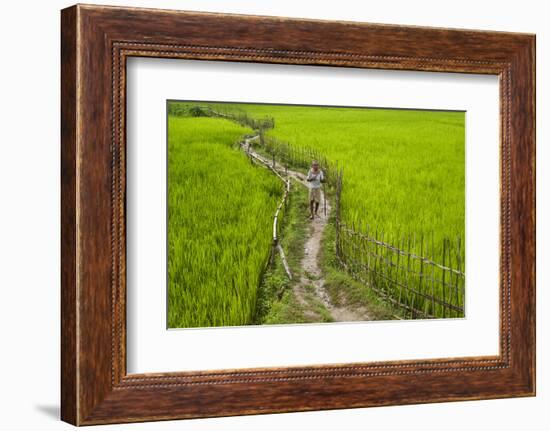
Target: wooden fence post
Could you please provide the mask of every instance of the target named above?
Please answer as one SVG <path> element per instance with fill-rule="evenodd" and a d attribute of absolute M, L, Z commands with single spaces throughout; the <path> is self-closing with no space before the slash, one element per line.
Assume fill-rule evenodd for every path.
<path fill-rule="evenodd" d="M 424 235 L 422 232 L 420 239 L 421 244 L 420 245 L 420 263 L 419 284 L 418 289 L 421 294 L 424 294 L 424 262 L 423 258 L 424 254 Z M 423 305 L 422 310 L 426 315 L 426 301 L 422 301 Z"/>
<path fill-rule="evenodd" d="M 459 236 L 458 238 L 457 262 L 457 270 L 462 273 L 462 266 L 463 268 L 462 259 L 462 248 L 461 239 Z M 459 289 L 460 289 L 460 297 L 459 297 L 457 302 L 457 306 L 462 307 L 464 307 L 464 295 L 462 292 L 462 288 L 463 284 L 462 282 L 463 278 L 464 277 L 460 276 L 460 282 L 457 283 L 457 294 Z"/>
<path fill-rule="evenodd" d="M 411 236 L 409 232 L 407 239 L 407 267 L 406 282 L 407 290 L 405 293 L 407 306 L 412 304 L 411 300 L 411 296 L 410 292 L 408 288 L 410 284 L 411 262 L 410 264 L 411 258 Z"/>
<path fill-rule="evenodd" d="M 436 310 L 435 299 L 435 266 L 432 262 L 432 276 L 431 285 L 432 305 L 432 309 L 430 314 L 434 315 L 432 316 L 437 316 Z M 434 246 L 433 231 L 432 229 L 431 236 L 431 244 L 430 251 L 431 261 L 435 263 L 435 253 Z"/>
<path fill-rule="evenodd" d="M 403 276 L 403 266 L 401 263 L 401 252 L 399 252 L 397 261 L 398 269 L 397 275 L 401 280 L 399 284 L 399 286 L 398 303 L 401 304 L 402 302 L 403 288 L 403 284 L 402 280 Z M 398 249 L 401 250 L 403 246 L 404 242 L 404 239 L 402 235 L 400 235 L 398 241 Z"/>
<path fill-rule="evenodd" d="M 446 300 L 446 283 L 445 285 L 446 273 L 447 272 L 444 268 L 442 271 L 442 291 L 443 301 L 445 304 Z M 443 250 L 442 263 L 443 267 L 445 267 L 446 261 L 446 239 L 444 239 L 443 242 Z M 446 316 L 446 311 L 447 307 L 443 306 L 443 318 L 447 317 Z"/>

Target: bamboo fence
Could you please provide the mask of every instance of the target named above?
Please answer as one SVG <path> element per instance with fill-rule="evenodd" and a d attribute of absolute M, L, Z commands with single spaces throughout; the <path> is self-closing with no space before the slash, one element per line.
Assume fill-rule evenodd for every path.
<path fill-rule="evenodd" d="M 286 178 L 286 180 L 275 168 L 275 166 L 258 157 L 249 151 L 250 147 L 250 139 L 245 139 L 242 146 L 247 153 L 252 163 L 258 164 L 270 170 L 281 180 L 284 185 L 284 190 L 283 195 L 279 203 L 273 216 L 272 239 L 272 246 L 267 261 L 266 266 L 270 265 L 272 262 L 276 253 L 279 252 L 282 260 L 285 271 L 289 279 L 292 280 L 292 275 L 283 249 L 280 243 L 280 233 L 281 225 L 280 221 L 283 217 L 286 209 L 288 200 L 290 195 L 290 179 Z"/>

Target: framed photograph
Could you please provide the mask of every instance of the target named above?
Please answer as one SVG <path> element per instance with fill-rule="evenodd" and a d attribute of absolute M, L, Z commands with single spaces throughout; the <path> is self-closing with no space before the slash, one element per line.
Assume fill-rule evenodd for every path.
<path fill-rule="evenodd" d="M 528 396 L 535 395 L 535 35 L 525 34 L 83 5 L 61 11 L 62 226 L 61 419 L 83 425 Z"/>

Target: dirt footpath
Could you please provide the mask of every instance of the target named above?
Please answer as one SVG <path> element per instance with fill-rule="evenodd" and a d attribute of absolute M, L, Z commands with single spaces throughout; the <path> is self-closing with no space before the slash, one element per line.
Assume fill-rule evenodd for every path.
<path fill-rule="evenodd" d="M 337 306 L 333 304 L 328 293 L 324 287 L 325 281 L 320 265 L 320 253 L 324 231 L 327 226 L 332 207 L 322 190 L 318 216 L 311 221 L 311 228 L 307 239 L 304 245 L 304 253 L 300 267 L 300 275 L 295 279 L 299 280 L 293 286 L 293 292 L 297 300 L 304 308 L 306 317 L 311 320 L 322 321 L 318 307 L 312 307 L 311 300 L 312 293 L 317 303 L 322 305 L 330 315 L 331 320 L 338 322 L 372 320 L 365 308 L 354 309 L 344 306 Z M 282 174 L 286 174 L 307 189 L 308 184 L 305 180 L 305 176 L 298 171 L 288 170 L 276 163 L 274 167 Z M 273 166 L 272 161 L 254 151 L 249 145 L 255 138 L 245 139 L 242 148 L 265 163 Z"/>

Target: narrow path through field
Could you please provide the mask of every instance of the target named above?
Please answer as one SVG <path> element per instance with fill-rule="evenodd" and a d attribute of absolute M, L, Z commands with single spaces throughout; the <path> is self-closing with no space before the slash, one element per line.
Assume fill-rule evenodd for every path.
<path fill-rule="evenodd" d="M 324 287 L 325 280 L 319 263 L 323 234 L 328 222 L 332 207 L 323 190 L 321 190 L 321 202 L 319 208 L 319 215 L 312 220 L 309 235 L 304 246 L 304 254 L 300 266 L 300 275 L 296 277 L 297 282 L 293 284 L 293 292 L 297 300 L 303 307 L 307 318 L 322 321 L 319 311 L 312 307 L 310 299 L 313 293 L 315 298 L 326 308 L 332 320 L 338 322 L 371 320 L 367 310 L 363 307 L 354 309 L 344 306 L 337 306 L 331 300 L 330 296 Z M 269 164 L 282 175 L 286 175 L 307 189 L 308 185 L 303 174 L 294 170 L 288 169 L 256 152 L 252 147 L 251 142 L 259 138 L 259 135 L 245 139 L 241 147 L 244 151 L 266 164 Z"/>

